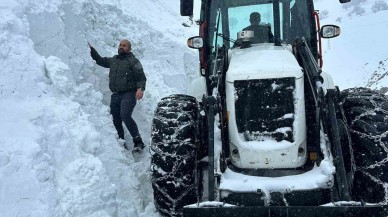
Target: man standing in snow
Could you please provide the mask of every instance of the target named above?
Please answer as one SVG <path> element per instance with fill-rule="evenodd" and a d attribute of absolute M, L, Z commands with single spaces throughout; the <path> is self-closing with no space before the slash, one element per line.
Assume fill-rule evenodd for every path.
<path fill-rule="evenodd" d="M 138 59 L 134 55 L 131 51 L 131 43 L 127 40 L 122 40 L 119 45 L 118 54 L 112 57 L 101 57 L 95 49 L 88 43 L 90 48 L 91 56 L 96 62 L 99 65 L 106 68 L 110 68 L 109 75 L 109 87 L 112 92 L 110 107 L 114 125 L 118 133 L 120 139 L 124 139 L 124 131 L 122 122 L 124 122 L 133 139 L 134 147 L 133 151 L 141 151 L 145 146 L 140 135 L 135 121 L 133 120 L 132 115 L 133 110 L 136 104 L 136 100 L 142 99 L 146 84 L 146 77 L 144 73 L 142 65 Z M 126 143 L 124 148 L 128 149 Z"/>

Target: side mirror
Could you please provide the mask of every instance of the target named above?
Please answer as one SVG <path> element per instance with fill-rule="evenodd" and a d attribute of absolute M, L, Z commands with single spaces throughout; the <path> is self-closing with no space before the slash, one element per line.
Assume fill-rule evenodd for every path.
<path fill-rule="evenodd" d="M 193 4 L 194 6 L 193 0 L 180 0 L 180 12 L 181 16 L 192 16 L 193 14 Z"/>
<path fill-rule="evenodd" d="M 335 25 L 324 25 L 323 27 L 322 25 L 320 32 L 320 36 L 323 38 L 333 38 L 339 36 L 341 31 L 340 27 Z"/>
<path fill-rule="evenodd" d="M 188 47 L 195 49 L 198 49 L 203 48 L 203 38 L 200 36 L 194 36 L 196 37 L 192 37 L 187 40 L 187 43 Z"/>
<path fill-rule="evenodd" d="M 341 4 L 342 3 L 343 5 L 343 3 L 347 3 L 351 1 L 352 0 L 339 0 Z"/>

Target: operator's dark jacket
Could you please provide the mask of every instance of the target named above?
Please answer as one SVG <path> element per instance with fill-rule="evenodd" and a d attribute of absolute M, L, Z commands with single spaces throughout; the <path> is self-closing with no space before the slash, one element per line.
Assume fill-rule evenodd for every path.
<path fill-rule="evenodd" d="M 259 25 L 253 24 L 243 29 L 243 31 L 250 30 L 250 31 L 254 31 L 254 37 L 252 41 L 252 43 L 259 43 L 270 42 L 270 43 L 274 42 L 274 37 L 270 26 L 264 25 Z"/>
<path fill-rule="evenodd" d="M 135 91 L 140 88 L 144 91 L 146 84 L 146 77 L 144 73 L 143 68 L 139 60 L 134 56 L 132 52 L 128 54 L 120 55 L 116 55 L 112 57 L 101 57 L 95 49 L 91 47 L 91 55 L 98 65 L 106 68 L 110 68 L 109 75 L 109 87 L 112 92 L 122 92 Z"/>

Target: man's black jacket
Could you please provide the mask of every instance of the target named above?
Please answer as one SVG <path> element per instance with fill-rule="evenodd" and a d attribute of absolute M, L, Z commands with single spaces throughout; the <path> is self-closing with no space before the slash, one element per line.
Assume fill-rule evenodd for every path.
<path fill-rule="evenodd" d="M 109 75 L 109 87 L 112 92 L 122 92 L 135 91 L 140 88 L 144 91 L 146 86 L 146 77 L 144 73 L 143 68 L 139 60 L 134 56 L 132 52 L 128 54 L 120 55 L 116 55 L 112 57 L 101 57 L 95 49 L 91 47 L 91 55 L 98 65 L 106 68 L 110 68 Z"/>

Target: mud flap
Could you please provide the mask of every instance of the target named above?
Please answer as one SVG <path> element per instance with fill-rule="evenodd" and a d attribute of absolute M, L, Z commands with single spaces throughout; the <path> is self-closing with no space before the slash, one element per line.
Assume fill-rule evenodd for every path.
<path fill-rule="evenodd" d="M 193 208 L 185 207 L 183 210 L 183 216 L 186 217 L 252 217 L 367 217 L 384 217 L 388 216 L 388 205 L 377 205 L 375 206 L 369 205 L 367 206 L 321 206 L 309 207 L 305 206 L 293 207 L 197 207 Z"/>

